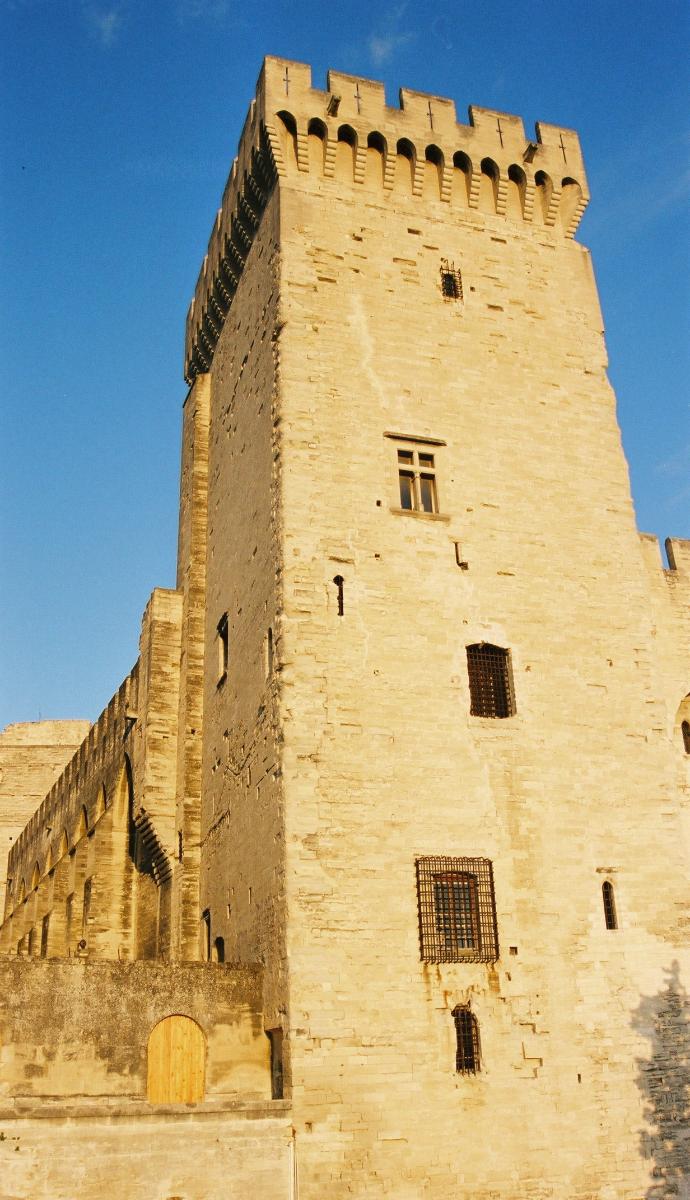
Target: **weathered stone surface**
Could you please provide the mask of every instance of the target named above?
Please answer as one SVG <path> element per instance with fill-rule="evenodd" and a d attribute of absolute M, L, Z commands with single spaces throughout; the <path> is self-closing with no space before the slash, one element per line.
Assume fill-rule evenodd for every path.
<path fill-rule="evenodd" d="M 690 770 L 682 723 L 690 720 L 690 542 L 670 540 L 665 570 L 655 540 L 637 533 L 589 253 L 572 239 L 589 194 L 576 133 L 541 123 L 531 143 L 518 117 L 474 107 L 462 126 L 451 101 L 403 90 L 399 110 L 386 106 L 382 85 L 331 72 L 327 92 L 312 88 L 308 66 L 267 59 L 189 311 L 177 591 L 155 592 L 143 620 L 139 662 L 14 846 L 2 946 L 8 953 L 1 1078 L 13 1138 L 27 1130 L 28 1166 L 3 1142 L 11 1195 L 94 1195 L 107 1177 L 121 1196 L 129 1171 L 161 1200 L 215 1196 L 420 1200 L 658 1200 L 688 1194 L 688 873 Z M 167 1014 L 196 1019 L 208 1038 L 209 1072 L 204 1101 L 185 1115 L 146 1104 L 146 1046 L 152 1025 Z M 449 961 L 421 961 L 415 860 L 435 857 L 492 862 L 498 953 L 484 955 L 493 905 L 480 915 L 465 868 L 438 867 L 430 885 L 429 936 L 443 942 Z M 466 649 L 487 644 L 505 653 L 514 689 L 506 718 L 475 715 Z M 269 1091 L 268 1031 L 273 1035 L 272 1093 L 286 1092 L 260 1118 L 225 1101 Z M 476 1021 L 471 1071 L 458 1071 L 457 1006 Z M 58 1165 L 41 1158 L 63 1138 L 66 1119 L 75 1132 Z M 434 474 L 435 499 L 422 506 L 423 475 Z M 231 1065 L 245 1046 L 252 1083 Z M 225 957 L 239 967 L 183 961 Z M 98 1134 L 97 1161 L 83 1148 Z"/>

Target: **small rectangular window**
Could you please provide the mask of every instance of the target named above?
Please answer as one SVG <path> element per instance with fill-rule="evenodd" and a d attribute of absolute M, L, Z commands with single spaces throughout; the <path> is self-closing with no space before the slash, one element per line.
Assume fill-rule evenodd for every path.
<path fill-rule="evenodd" d="M 494 961 L 498 956 L 498 947 L 492 867 L 490 860 L 479 858 L 424 857 L 416 860 L 421 957 L 424 962 Z"/>
<path fill-rule="evenodd" d="M 462 276 L 460 270 L 456 268 L 454 264 L 443 259 L 441 266 L 441 291 L 444 299 L 452 301 L 463 301 L 463 296 Z"/>
<path fill-rule="evenodd" d="M 438 513 L 438 505 L 436 485 L 435 455 L 426 450 L 408 449 L 397 449 L 400 508 L 406 511 L 414 511 L 428 513 Z"/>
<path fill-rule="evenodd" d="M 43 958 L 47 957 L 48 951 L 49 928 L 50 922 L 50 914 L 46 914 L 42 920 L 41 933 L 40 956 Z"/>
<path fill-rule="evenodd" d="M 470 715 L 491 718 L 507 718 L 515 715 L 516 709 L 509 650 L 485 643 L 466 646 L 470 694 Z"/>

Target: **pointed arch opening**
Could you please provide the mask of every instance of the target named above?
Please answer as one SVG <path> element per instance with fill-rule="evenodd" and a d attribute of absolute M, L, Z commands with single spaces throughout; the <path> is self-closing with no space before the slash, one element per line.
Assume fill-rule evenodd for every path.
<path fill-rule="evenodd" d="M 82 805 L 77 826 L 75 838 L 75 843 L 88 833 L 89 826 L 88 821 L 88 813 L 85 805 Z"/>
<path fill-rule="evenodd" d="M 31 889 L 32 891 L 37 888 L 40 881 L 41 876 L 39 863 L 37 861 L 34 866 L 32 873 L 31 880 Z"/>

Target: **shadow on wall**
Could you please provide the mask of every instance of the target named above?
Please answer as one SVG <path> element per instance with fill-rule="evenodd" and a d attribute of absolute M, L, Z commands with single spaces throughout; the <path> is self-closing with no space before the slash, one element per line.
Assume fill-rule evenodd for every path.
<path fill-rule="evenodd" d="M 633 1028 L 650 1042 L 651 1056 L 637 1060 L 637 1083 L 645 1099 L 644 1112 L 648 1127 L 641 1135 L 641 1151 L 644 1157 L 652 1162 L 653 1183 L 645 1194 L 645 1200 L 690 1200 L 690 999 L 680 980 L 678 962 L 674 961 L 667 973 L 666 989 L 651 997 L 643 997 L 633 1017 Z"/>

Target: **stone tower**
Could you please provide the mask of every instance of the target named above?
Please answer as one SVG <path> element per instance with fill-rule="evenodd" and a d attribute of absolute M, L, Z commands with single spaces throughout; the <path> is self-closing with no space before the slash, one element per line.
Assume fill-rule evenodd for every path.
<path fill-rule="evenodd" d="M 688 683 L 690 546 L 672 542 L 665 573 L 655 545 L 636 531 L 589 252 L 572 238 L 589 195 L 578 139 L 571 130 L 540 124 L 530 142 L 519 118 L 475 107 L 460 125 L 452 101 L 404 90 L 393 110 L 378 83 L 331 72 L 326 92 L 313 88 L 307 66 L 272 58 L 265 63 L 189 314 L 185 372 L 194 389 L 211 380 L 200 893 L 207 953 L 265 965 L 263 1020 L 273 1042 L 275 1087 L 291 1098 L 303 1200 L 360 1196 L 639 1197 L 649 1164 L 641 1165 L 640 1121 L 653 1099 L 636 1072 L 647 1005 L 662 1004 L 686 948 L 688 746 L 681 729 Z"/>
<path fill-rule="evenodd" d="M 541 123 L 532 142 L 518 117 L 475 107 L 462 125 L 450 100 L 404 90 L 391 109 L 380 84 L 332 72 L 322 92 L 304 64 L 266 59 L 188 316 L 177 587 L 155 590 L 144 614 L 138 661 L 18 837 L 19 783 L 3 780 L 12 838 L 0 948 L 0 1178 L 12 1194 L 52 1200 L 92 1197 L 174 1200 L 658 1200 L 688 1194 L 687 894 L 690 775 L 690 542 L 668 541 L 666 570 L 654 539 L 637 532 L 606 363 L 602 321 L 588 251 L 572 239 L 589 194 L 577 134 Z M 20 779 L 53 778 L 21 745 Z"/>

